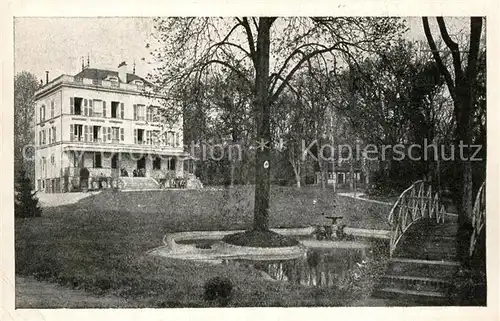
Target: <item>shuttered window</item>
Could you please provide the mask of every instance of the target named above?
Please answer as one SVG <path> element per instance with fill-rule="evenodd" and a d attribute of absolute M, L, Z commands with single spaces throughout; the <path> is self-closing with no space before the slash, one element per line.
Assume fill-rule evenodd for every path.
<path fill-rule="evenodd" d="M 73 141 L 74 139 L 74 125 L 72 124 L 70 124 L 70 141 Z"/>
<path fill-rule="evenodd" d="M 91 125 L 89 127 L 89 141 L 93 142 L 94 140 L 93 133 L 94 127 L 95 126 Z"/>
<path fill-rule="evenodd" d="M 88 141 L 88 126 L 86 125 L 84 125 L 84 141 Z"/>
<path fill-rule="evenodd" d="M 119 118 L 124 119 L 124 103 L 121 103 L 120 106 L 120 113 L 121 117 Z"/>
<path fill-rule="evenodd" d="M 74 114 L 75 112 L 75 106 L 74 97 L 70 97 L 70 114 Z"/>
<path fill-rule="evenodd" d="M 89 115 L 88 107 L 88 103 L 87 99 L 84 99 L 84 115 L 87 116 Z"/>
<path fill-rule="evenodd" d="M 124 128 L 120 128 L 120 141 L 123 142 L 124 140 Z"/>
<path fill-rule="evenodd" d="M 103 117 L 107 117 L 106 102 L 107 101 L 103 101 L 102 104 Z"/>
<path fill-rule="evenodd" d="M 93 114 L 93 103 L 92 99 L 89 99 L 89 116 L 91 116 L 92 118 Z"/>

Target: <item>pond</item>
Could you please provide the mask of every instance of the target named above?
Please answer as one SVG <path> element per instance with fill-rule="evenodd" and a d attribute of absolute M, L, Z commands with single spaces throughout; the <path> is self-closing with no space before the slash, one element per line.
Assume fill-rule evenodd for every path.
<path fill-rule="evenodd" d="M 326 286 L 330 286 L 335 283 L 335 279 L 342 278 L 346 276 L 352 269 L 363 264 L 368 260 L 372 259 L 371 250 L 371 242 L 366 240 L 346 241 L 318 241 L 311 235 L 302 235 L 296 238 L 300 241 L 302 246 L 306 248 L 305 254 L 301 257 L 293 259 L 280 260 L 266 259 L 267 260 L 237 259 L 229 258 L 222 260 L 223 263 L 241 265 L 252 267 L 260 271 L 263 277 L 274 280 L 292 282 L 303 285 Z M 210 251 L 213 245 L 222 241 L 215 239 L 201 239 L 191 239 L 177 240 L 176 243 L 187 245 L 194 245 L 197 249 Z"/>

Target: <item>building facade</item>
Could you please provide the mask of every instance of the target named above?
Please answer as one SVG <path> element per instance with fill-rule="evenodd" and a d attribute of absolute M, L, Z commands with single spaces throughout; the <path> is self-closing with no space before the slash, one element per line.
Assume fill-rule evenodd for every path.
<path fill-rule="evenodd" d="M 36 119 L 35 182 L 37 190 L 47 192 L 68 192 L 111 184 L 112 178 L 125 177 L 142 177 L 161 178 L 167 176 L 181 178 L 184 174 L 184 160 L 190 156 L 183 149 L 182 115 L 173 123 L 167 123 L 164 111 L 166 102 L 164 97 L 145 93 L 150 85 L 146 80 L 132 73 L 128 73 L 126 63 L 121 63 L 117 71 L 97 69 L 87 67 L 75 76 L 63 75 L 47 83 L 35 93 Z"/>

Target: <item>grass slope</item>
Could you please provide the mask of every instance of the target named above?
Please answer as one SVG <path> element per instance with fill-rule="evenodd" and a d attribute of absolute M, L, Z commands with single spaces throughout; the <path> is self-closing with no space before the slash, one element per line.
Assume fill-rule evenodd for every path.
<path fill-rule="evenodd" d="M 209 305 L 203 299 L 203 285 L 210 277 L 227 276 L 235 283 L 235 292 L 231 306 L 331 306 L 344 305 L 350 298 L 348 293 L 334 289 L 312 289 L 290 284 L 266 281 L 253 269 L 229 265 L 214 265 L 146 256 L 145 251 L 160 245 L 163 234 L 176 231 L 247 229 L 251 227 L 253 194 L 250 188 L 244 187 L 229 195 L 227 191 L 175 191 L 116 193 L 102 193 L 82 200 L 76 204 L 44 209 L 43 217 L 35 219 L 17 219 L 15 225 L 16 273 L 102 296 L 111 295 L 127 299 L 127 305 L 154 307 L 201 307 Z M 272 188 L 270 227 L 294 227 L 310 225 L 315 216 L 323 212 L 331 213 L 336 198 L 328 191 L 286 188 Z M 377 228 L 387 228 L 384 221 L 389 210 L 376 204 L 370 204 L 346 198 L 338 198 L 335 215 L 344 215 L 349 226 Z"/>

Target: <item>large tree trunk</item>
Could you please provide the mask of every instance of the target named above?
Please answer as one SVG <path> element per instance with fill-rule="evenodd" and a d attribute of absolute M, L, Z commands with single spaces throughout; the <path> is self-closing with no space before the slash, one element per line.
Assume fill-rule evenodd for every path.
<path fill-rule="evenodd" d="M 472 231 L 472 227 L 470 219 L 472 212 L 473 203 L 472 186 L 472 163 L 467 159 L 471 156 L 468 148 L 464 148 L 463 155 L 460 155 L 460 144 L 469 145 L 472 143 L 472 118 L 470 115 L 471 106 L 468 98 L 469 94 L 463 94 L 457 97 L 460 97 L 457 121 L 456 148 L 457 152 L 456 159 L 458 173 L 458 180 L 460 188 L 456 192 L 459 194 L 454 198 L 458 200 L 457 207 L 458 215 L 458 230 L 457 234 L 458 256 L 464 264 L 467 261 L 470 235 Z"/>
<path fill-rule="evenodd" d="M 442 37 L 452 55 L 455 80 L 451 75 L 440 56 L 430 30 L 427 17 L 423 17 L 424 31 L 435 60 L 446 81 L 454 102 L 454 114 L 456 123 L 455 142 L 456 146 L 455 163 L 455 177 L 459 186 L 454 190 L 454 197 L 458 213 L 458 221 L 457 246 L 459 259 L 465 264 L 468 260 L 468 249 L 471 231 L 470 216 L 472 212 L 472 164 L 469 159 L 470 155 L 470 150 L 466 147 L 462 156 L 460 152 L 460 144 L 470 145 L 472 141 L 473 111 L 475 100 L 473 85 L 477 77 L 477 67 L 479 47 L 482 29 L 482 17 L 470 17 L 470 28 L 469 51 L 467 57 L 467 65 L 465 73 L 462 69 L 462 63 L 458 44 L 453 41 L 449 35 L 443 19 L 438 17 L 438 23 Z"/>
<path fill-rule="evenodd" d="M 255 114 L 257 130 L 257 143 L 267 143 L 266 147 L 260 146 L 256 151 L 255 178 L 254 224 L 253 225 L 254 230 L 267 230 L 269 218 L 270 182 L 270 173 L 271 163 L 270 143 L 271 139 L 270 130 L 270 116 L 269 95 L 268 91 L 269 85 L 269 61 L 270 39 L 270 28 L 274 19 L 263 17 L 259 19 L 259 29 L 257 39 L 256 62 L 256 76 L 255 81 L 256 99 Z"/>

